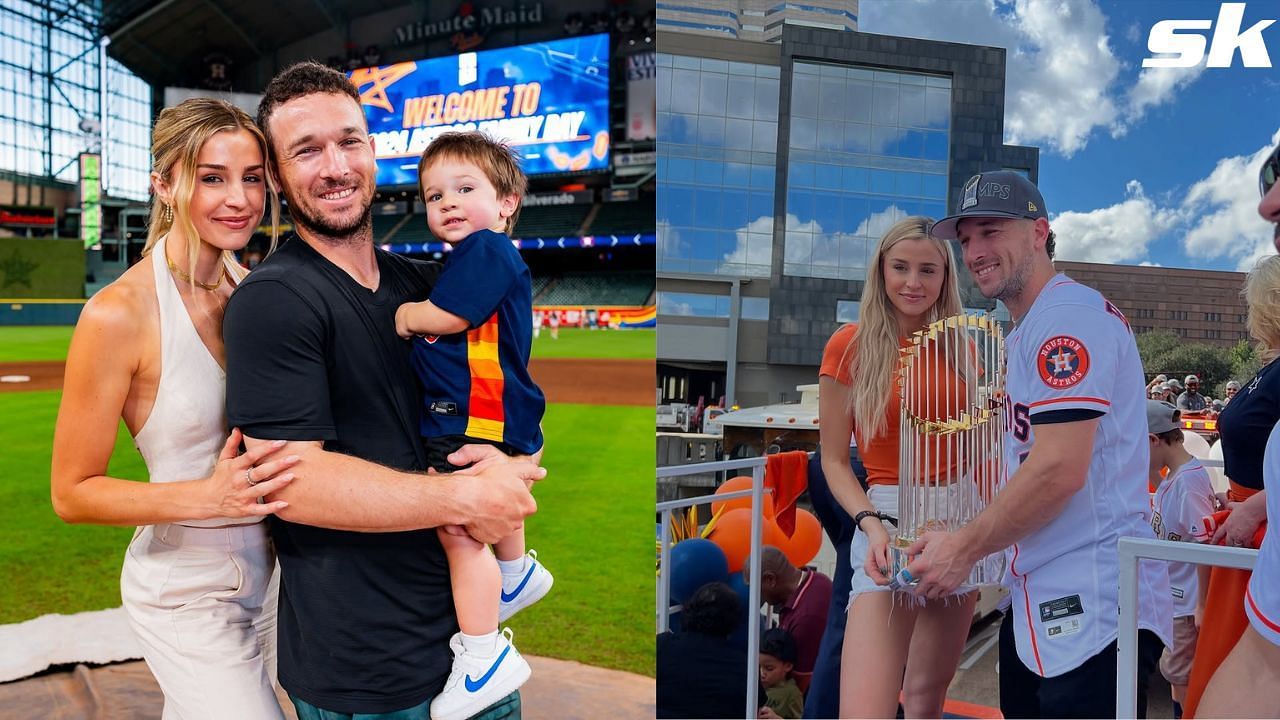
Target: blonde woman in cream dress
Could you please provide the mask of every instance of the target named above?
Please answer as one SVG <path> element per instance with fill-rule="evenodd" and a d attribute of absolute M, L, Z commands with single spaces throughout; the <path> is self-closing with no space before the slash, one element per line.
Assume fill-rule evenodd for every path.
<path fill-rule="evenodd" d="M 230 254 L 244 247 L 260 221 L 270 190 L 268 186 L 264 136 L 246 113 L 222 101 L 194 98 L 161 113 L 153 132 L 153 212 L 143 259 L 86 303 L 71 341 L 53 447 L 51 487 L 54 509 L 65 522 L 140 526 L 126 552 L 121 583 L 122 600 L 148 664 L 164 692 L 164 720 L 283 718 L 273 687 L 275 597 L 268 592 L 276 563 L 263 518 L 286 505 L 259 499 L 291 482 L 294 459 L 271 456 L 278 446 L 267 445 L 239 456 L 240 432 L 226 428 L 224 353 L 220 326 L 226 301 L 244 273 Z M 111 477 L 106 473 L 122 417 L 148 467 L 148 484 Z"/>

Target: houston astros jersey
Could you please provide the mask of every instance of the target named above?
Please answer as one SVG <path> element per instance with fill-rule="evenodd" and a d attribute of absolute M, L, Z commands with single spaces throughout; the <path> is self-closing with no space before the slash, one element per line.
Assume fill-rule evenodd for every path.
<path fill-rule="evenodd" d="M 1018 656 L 1030 670 L 1043 677 L 1054 677 L 1076 668 L 1118 637 L 1118 537 L 1154 538 L 1147 482 L 1149 460 L 1144 376 L 1136 345 L 1123 314 L 1097 292 L 1060 274 L 1050 280 L 1007 339 L 1006 482 L 1033 449 L 1037 425 L 1099 418 L 1086 481 L 1057 517 L 1006 550 L 1006 584 L 1010 586 Z M 1139 576 L 1139 627 L 1154 631 L 1170 645 L 1172 616 L 1167 565 L 1159 561 L 1142 561 Z"/>
<path fill-rule="evenodd" d="M 1153 499 L 1154 511 L 1152 525 L 1157 538 L 1162 540 L 1192 542 L 1205 542 L 1210 538 L 1206 531 L 1205 518 L 1214 513 L 1214 493 L 1209 475 L 1199 459 L 1193 458 L 1182 466 L 1171 470 L 1168 477 L 1157 488 Z M 1169 566 L 1170 583 L 1175 618 L 1193 615 L 1197 604 L 1198 590 L 1197 566 L 1193 563 L 1170 561 Z"/>

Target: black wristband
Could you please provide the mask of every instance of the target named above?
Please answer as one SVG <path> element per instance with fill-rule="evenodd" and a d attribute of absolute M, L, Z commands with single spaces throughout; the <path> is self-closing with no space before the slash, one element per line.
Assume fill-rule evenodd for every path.
<path fill-rule="evenodd" d="M 861 521 L 867 517 L 874 517 L 879 520 L 883 520 L 883 516 L 878 511 L 869 511 L 865 510 L 858 513 L 854 517 L 854 523 L 857 530 L 862 530 L 861 525 Z"/>

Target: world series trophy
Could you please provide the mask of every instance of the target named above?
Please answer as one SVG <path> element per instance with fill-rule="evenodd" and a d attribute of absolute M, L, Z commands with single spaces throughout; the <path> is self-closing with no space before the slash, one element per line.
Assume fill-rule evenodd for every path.
<path fill-rule="evenodd" d="M 1004 340 L 1001 325 L 987 314 L 964 314 L 944 318 L 913 334 L 901 352 L 898 390 L 901 403 L 898 513 L 897 532 L 892 543 L 894 589 L 916 582 L 905 569 L 910 559 L 905 552 L 925 531 L 957 531 L 980 513 L 993 498 L 1001 479 L 1004 419 Z M 980 560 L 971 571 L 967 585 L 975 586 L 1000 582 L 1005 556 L 999 551 Z"/>

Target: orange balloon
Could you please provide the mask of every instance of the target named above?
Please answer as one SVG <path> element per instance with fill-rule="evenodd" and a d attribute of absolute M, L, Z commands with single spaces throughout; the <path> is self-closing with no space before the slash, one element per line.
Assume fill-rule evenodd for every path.
<path fill-rule="evenodd" d="M 803 509 L 796 509 L 795 530 L 785 545 L 780 547 L 791 562 L 798 567 L 803 567 L 811 562 L 819 552 L 822 542 L 822 530 L 820 521 L 810 511 Z"/>
<path fill-rule="evenodd" d="M 750 552 L 751 539 L 750 534 L 752 517 L 749 508 L 736 508 L 725 512 L 717 521 L 714 529 L 708 539 L 715 543 L 724 551 L 728 564 L 728 573 L 741 572 Z M 771 545 L 784 549 L 788 539 L 772 519 L 764 518 L 762 529 L 762 545 Z"/>
<path fill-rule="evenodd" d="M 750 490 L 752 486 L 752 478 L 748 476 L 739 476 L 730 479 L 721 484 L 715 491 L 715 495 L 744 490 Z M 713 515 L 723 507 L 728 511 L 739 508 L 750 509 L 751 505 L 751 496 L 712 502 L 711 506 Z M 770 520 L 775 519 L 775 508 L 772 493 L 764 492 L 762 495 L 763 517 Z"/>

